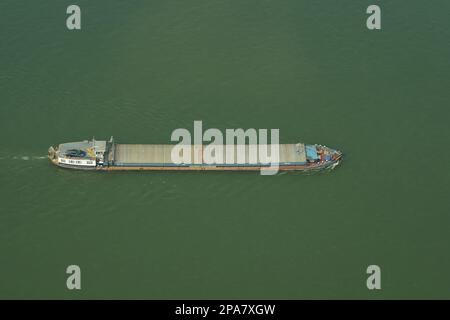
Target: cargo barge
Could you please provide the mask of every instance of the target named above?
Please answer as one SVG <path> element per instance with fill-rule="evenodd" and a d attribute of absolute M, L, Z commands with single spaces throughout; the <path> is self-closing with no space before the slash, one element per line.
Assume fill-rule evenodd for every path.
<path fill-rule="evenodd" d="M 52 163 L 63 168 L 86 170 L 115 171 L 147 170 L 172 171 L 256 171 L 269 169 L 271 164 L 263 163 L 259 161 L 249 161 L 251 145 L 238 145 L 225 146 L 223 158 L 229 153 L 230 158 L 235 158 L 231 163 L 225 162 L 209 164 L 205 161 L 203 153 L 205 145 L 192 145 L 189 163 L 175 163 L 172 159 L 172 150 L 177 145 L 167 144 L 117 144 L 112 137 L 109 141 L 88 140 L 77 142 L 63 143 L 48 149 L 48 156 Z M 339 164 L 342 158 L 342 152 L 322 145 L 297 143 L 295 144 L 278 144 L 279 153 L 277 166 L 279 171 L 300 171 L 319 170 L 329 168 L 333 168 Z"/>

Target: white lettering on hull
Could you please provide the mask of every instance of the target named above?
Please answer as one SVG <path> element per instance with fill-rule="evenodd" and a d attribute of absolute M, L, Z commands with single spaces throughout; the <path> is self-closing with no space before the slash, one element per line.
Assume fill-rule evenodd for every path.
<path fill-rule="evenodd" d="M 63 164 L 77 166 L 87 166 L 94 167 L 96 166 L 96 162 L 95 160 L 87 159 L 78 159 L 66 158 L 58 157 L 58 162 L 59 164 Z"/>

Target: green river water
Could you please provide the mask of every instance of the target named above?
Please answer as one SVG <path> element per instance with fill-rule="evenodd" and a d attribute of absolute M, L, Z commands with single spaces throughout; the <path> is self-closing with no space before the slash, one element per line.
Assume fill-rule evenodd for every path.
<path fill-rule="evenodd" d="M 229 1 L 207 0 L 177 1 L 44 1 L 2 0 L 0 10 L 0 298 L 192 298 L 256 299 L 343 298 L 450 298 L 450 172 L 448 168 L 450 127 L 450 50 L 449 1 L 330 1 L 269 0 Z M 257 173 L 108 173 L 72 171 L 53 167 L 45 157 L 49 146 L 63 142 L 114 137 L 119 143 L 168 143 L 175 128 L 193 128 L 193 120 L 202 120 L 205 128 L 279 128 L 281 143 L 309 142 L 325 144 L 343 151 L 346 159 L 335 171 L 319 174 L 281 174 L 263 177 Z M 66 6 L 77 3 L 82 11 L 82 30 L 69 31 L 66 27 Z M 371 31 L 366 28 L 366 7 L 377 3 L 382 9 L 382 29 Z M 82 269 L 82 289 L 71 291 L 66 288 L 66 266 L 76 264 Z M 366 267 L 373 264 L 381 267 L 382 290 L 366 289 Z"/>

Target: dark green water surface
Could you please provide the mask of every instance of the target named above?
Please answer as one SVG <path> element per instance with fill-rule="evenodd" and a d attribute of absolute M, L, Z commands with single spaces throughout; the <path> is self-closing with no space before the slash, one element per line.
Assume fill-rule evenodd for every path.
<path fill-rule="evenodd" d="M 228 1 L 208 0 L 176 1 L 42 1 L 2 0 L 0 8 L 0 298 L 414 298 L 450 298 L 450 173 L 448 166 L 450 155 L 450 54 L 449 1 L 328 1 L 271 0 Z M 121 143 L 168 143 L 174 128 L 192 128 L 194 120 L 202 120 L 205 128 L 279 128 L 281 143 L 309 142 L 325 144 L 345 152 L 344 164 L 332 172 L 312 175 L 286 174 L 265 177 L 255 173 L 113 173 L 81 172 L 54 168 L 45 157 L 49 144 L 113 136 Z M 369 31 L 366 27 L 366 7 L 376 2 L 382 8 L 382 31 Z M 66 7 L 76 2 L 82 9 L 82 30 L 66 30 Z M 66 287 L 66 266 L 78 264 L 82 271 L 82 291 L 69 291 Z M 366 268 L 373 263 L 382 269 L 382 291 L 369 291 L 366 286 Z"/>

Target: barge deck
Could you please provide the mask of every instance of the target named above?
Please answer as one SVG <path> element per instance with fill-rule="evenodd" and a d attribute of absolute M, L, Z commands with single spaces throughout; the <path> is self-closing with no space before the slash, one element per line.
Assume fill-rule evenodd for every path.
<path fill-rule="evenodd" d="M 49 157 L 53 164 L 65 168 L 91 170 L 114 171 L 134 171 L 138 170 L 169 171 L 259 171 L 270 170 L 273 163 L 260 162 L 261 156 L 257 145 L 239 145 L 223 146 L 221 157 L 222 160 L 211 163 L 204 158 L 206 145 L 190 145 L 190 152 L 187 156 L 188 161 L 184 163 L 174 162 L 172 158 L 175 145 L 165 144 L 117 144 L 112 138 L 108 141 L 87 140 L 79 142 L 65 143 L 49 148 Z M 302 171 L 332 168 L 338 165 L 342 157 L 342 152 L 320 145 L 309 145 L 301 143 L 295 144 L 278 144 L 277 169 L 281 171 L 289 171 L 293 170 Z M 271 146 L 267 145 L 269 152 Z"/>

